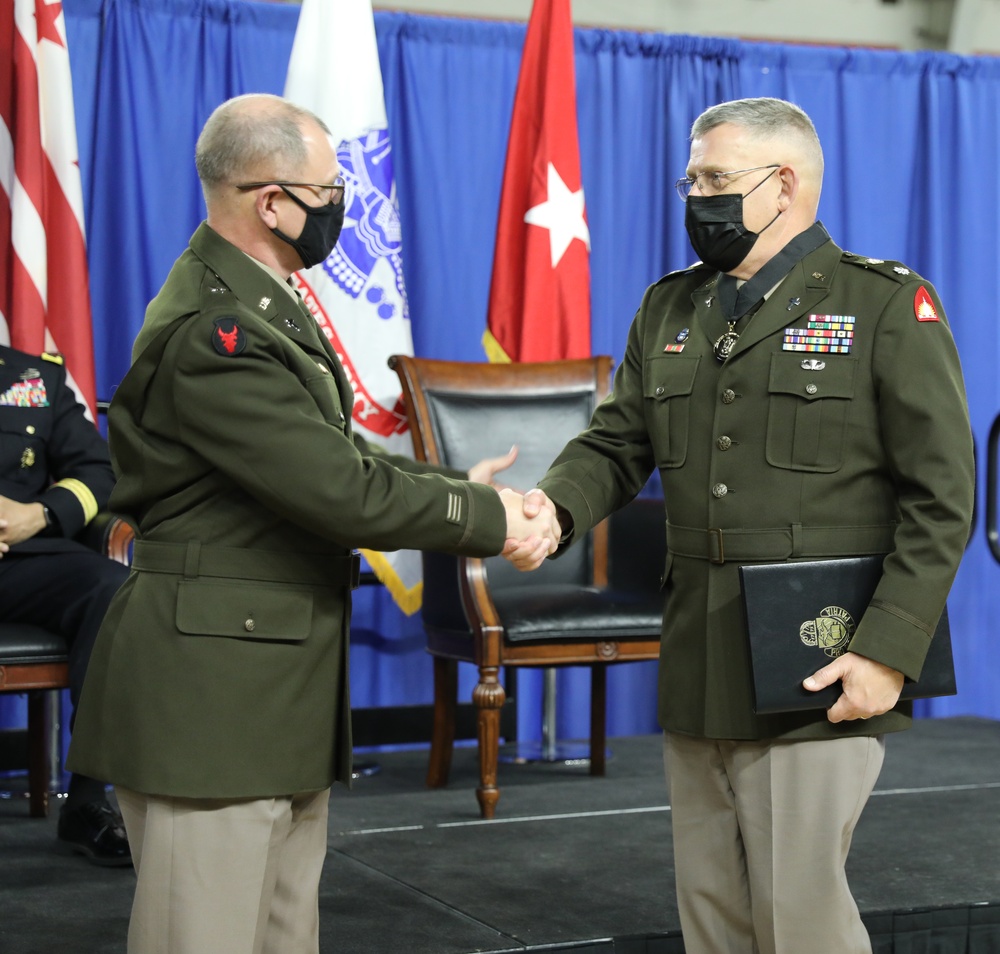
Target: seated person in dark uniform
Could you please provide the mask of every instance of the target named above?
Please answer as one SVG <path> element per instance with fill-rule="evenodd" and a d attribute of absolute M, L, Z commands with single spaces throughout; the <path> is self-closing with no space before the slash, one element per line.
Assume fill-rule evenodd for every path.
<path fill-rule="evenodd" d="M 35 356 L 0 345 L 0 620 L 34 624 L 62 635 L 69 644 L 70 695 L 75 711 L 93 643 L 111 598 L 128 574 L 127 568 L 73 539 L 105 505 L 114 482 L 106 443 L 76 399 L 60 355 Z M 74 773 L 59 819 L 58 837 L 62 846 L 100 865 L 130 865 L 131 855 L 119 813 L 108 803 L 105 783 Z"/>

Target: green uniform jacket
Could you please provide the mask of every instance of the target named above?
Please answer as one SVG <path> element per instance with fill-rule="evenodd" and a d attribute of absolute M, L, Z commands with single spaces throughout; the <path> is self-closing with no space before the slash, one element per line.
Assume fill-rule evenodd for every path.
<path fill-rule="evenodd" d="M 150 306 L 133 352 L 133 365 L 115 394 L 108 417 L 112 458 L 118 477 L 110 508 L 130 518 L 140 530 L 131 574 L 112 604 L 96 643 L 76 720 L 68 762 L 70 769 L 148 794 L 220 798 L 265 797 L 320 790 L 350 777 L 351 749 L 347 668 L 352 548 L 419 548 L 482 556 L 499 553 L 506 527 L 502 503 L 494 489 L 430 472 L 426 465 L 378 454 L 351 433 L 352 391 L 343 368 L 307 311 L 265 270 L 203 223 Z"/>
<path fill-rule="evenodd" d="M 850 255 L 828 241 L 795 266 L 744 328 L 729 362 L 718 364 L 712 344 L 727 329 L 714 293 L 718 274 L 703 265 L 669 275 L 648 289 L 630 331 L 623 362 L 616 372 L 613 394 L 597 409 L 589 429 L 567 446 L 539 485 L 573 516 L 575 536 L 632 498 L 656 466 L 663 482 L 668 550 L 659 686 L 659 722 L 669 731 L 710 738 L 820 738 L 888 732 L 909 726 L 910 706 L 904 703 L 880 717 L 831 725 L 822 710 L 757 718 L 754 712 L 740 603 L 739 564 L 887 553 L 879 586 L 849 647 L 916 679 L 963 553 L 972 515 L 974 486 L 971 432 L 958 355 L 938 297 L 929 283 L 899 264 Z M 854 323 L 848 352 L 796 351 L 785 330 L 837 322 Z M 720 535 L 727 562 L 717 564 Z"/>

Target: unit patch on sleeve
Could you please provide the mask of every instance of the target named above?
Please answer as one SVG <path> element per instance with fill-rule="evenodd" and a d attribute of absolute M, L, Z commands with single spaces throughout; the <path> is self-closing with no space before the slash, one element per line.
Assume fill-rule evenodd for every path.
<path fill-rule="evenodd" d="M 855 316 L 809 315 L 806 328 L 786 328 L 781 349 L 785 351 L 807 352 L 840 353 L 849 354 L 852 348 Z"/>
<path fill-rule="evenodd" d="M 215 319 L 212 334 L 212 343 L 215 350 L 223 356 L 234 356 L 240 354 L 246 347 L 246 337 L 235 316 L 226 316 Z"/>
<path fill-rule="evenodd" d="M 917 290 L 914 297 L 914 309 L 916 320 L 923 322 L 937 322 L 940 320 L 933 302 L 925 287 L 922 284 Z"/>

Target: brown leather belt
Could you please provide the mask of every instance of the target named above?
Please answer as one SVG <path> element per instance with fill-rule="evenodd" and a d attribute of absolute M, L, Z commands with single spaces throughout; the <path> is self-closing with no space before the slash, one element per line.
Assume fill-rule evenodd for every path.
<path fill-rule="evenodd" d="M 358 554 L 340 555 L 308 554 L 289 551 L 267 551 L 237 548 L 203 546 L 195 541 L 185 544 L 135 541 L 131 566 L 138 571 L 174 574 L 190 579 L 201 576 L 307 585 L 358 588 L 360 575 L 360 558 Z"/>
<path fill-rule="evenodd" d="M 675 526 L 667 523 L 667 550 L 674 555 L 707 560 L 718 565 L 733 561 L 765 561 L 804 557 L 831 557 L 886 553 L 894 549 L 895 524 L 876 526 L 809 528 L 796 524 L 774 529 L 730 529 L 715 528 L 701 529 Z"/>

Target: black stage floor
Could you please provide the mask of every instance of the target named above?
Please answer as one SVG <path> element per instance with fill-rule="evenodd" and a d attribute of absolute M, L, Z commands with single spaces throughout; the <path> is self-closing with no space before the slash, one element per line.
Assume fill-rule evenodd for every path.
<path fill-rule="evenodd" d="M 607 778 L 591 779 L 579 765 L 502 765 L 498 820 L 480 822 L 475 798 L 476 758 L 473 748 L 456 750 L 451 787 L 434 793 L 423 788 L 426 751 L 379 754 L 380 773 L 333 793 L 328 858 L 320 891 L 322 954 L 467 954 L 474 952 L 578 951 L 590 954 L 684 954 L 674 898 L 670 823 L 658 736 L 611 739 Z M 889 737 L 883 775 L 856 832 L 850 865 L 851 884 L 879 954 L 1000 954 L 1000 722 L 963 718 L 918 722 L 912 731 Z M 55 851 L 55 818 L 30 820 L 23 799 L 0 802 L 0 954 L 119 954 L 123 952 L 134 878 L 131 870 L 103 870 Z"/>

